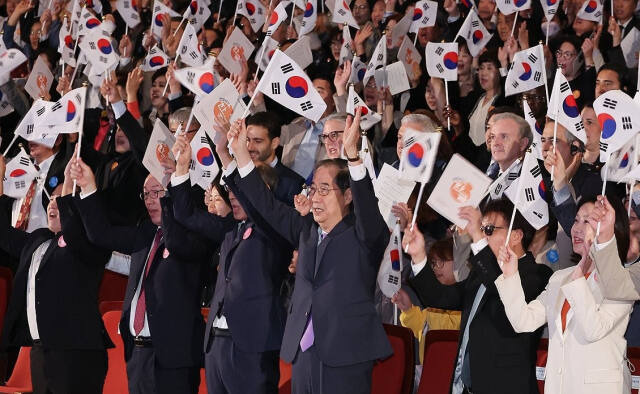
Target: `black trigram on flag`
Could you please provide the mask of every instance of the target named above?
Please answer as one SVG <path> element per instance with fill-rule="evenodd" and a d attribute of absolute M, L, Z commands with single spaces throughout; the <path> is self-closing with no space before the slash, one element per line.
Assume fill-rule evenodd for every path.
<path fill-rule="evenodd" d="M 444 71 L 444 69 L 440 63 L 439 62 L 436 66 L 437 70 L 441 73 L 445 72 Z"/>
<path fill-rule="evenodd" d="M 30 164 L 30 160 L 28 158 L 24 157 L 20 157 L 19 162 L 20 165 L 24 166 L 28 166 Z"/>
<path fill-rule="evenodd" d="M 564 82 L 560 84 L 560 90 L 563 94 L 564 93 L 569 90 L 570 90 L 570 85 L 566 82 Z"/>
<path fill-rule="evenodd" d="M 429 22 L 429 18 L 430 17 L 426 16 L 422 19 L 421 23 L 422 21 L 422 24 L 427 24 Z"/>
<path fill-rule="evenodd" d="M 533 188 L 529 187 L 528 186 L 525 190 L 525 197 L 528 202 L 534 201 L 535 199 L 534 193 L 533 192 Z"/>
<path fill-rule="evenodd" d="M 346 11 L 345 10 L 341 8 L 341 9 L 338 10 L 337 13 L 342 16 L 345 16 L 346 15 Z"/>
<path fill-rule="evenodd" d="M 379 62 L 383 61 L 384 55 L 381 53 L 379 53 L 377 57 L 377 61 Z"/>
<path fill-rule="evenodd" d="M 615 110 L 617 105 L 617 102 L 618 101 L 607 98 L 605 98 L 603 103 L 603 107 Z"/>
<path fill-rule="evenodd" d="M 579 121 L 574 124 L 574 125 L 576 132 L 580 132 L 580 131 L 584 130 L 584 125 L 582 120 Z"/>
<path fill-rule="evenodd" d="M 92 41 L 91 42 L 90 40 L 89 45 L 92 50 L 96 50 L 97 49 L 96 47 L 96 43 Z"/>
<path fill-rule="evenodd" d="M 632 128 L 632 121 L 630 116 L 624 116 L 621 118 L 622 124 L 623 131 L 624 130 L 631 130 Z"/>
<path fill-rule="evenodd" d="M 540 219 L 542 219 L 544 215 L 541 213 L 534 210 L 531 212 Z"/>
<path fill-rule="evenodd" d="M 479 22 L 477 20 L 473 20 L 471 23 L 471 24 L 473 28 L 477 28 L 479 26 Z"/>
<path fill-rule="evenodd" d="M 32 124 L 28 124 L 30 125 L 27 125 L 26 132 L 28 136 L 29 134 L 33 133 L 34 129 L 34 125 Z"/>
<path fill-rule="evenodd" d="M 353 100 L 354 106 L 358 105 L 360 101 L 359 101 L 358 97 L 354 97 Z"/>
<path fill-rule="evenodd" d="M 534 80 L 537 82 L 539 82 L 541 78 L 541 73 L 540 71 L 536 71 L 534 74 Z"/>
<path fill-rule="evenodd" d="M 529 61 L 531 61 L 533 63 L 537 62 L 538 59 L 536 55 L 535 57 L 535 53 L 534 55 L 533 53 L 528 56 Z"/>
<path fill-rule="evenodd" d="M 535 116 L 533 112 L 534 111 L 529 111 L 527 115 L 531 118 L 533 118 L 531 119 L 535 118 Z"/>
<path fill-rule="evenodd" d="M 404 144 L 404 148 L 406 148 L 413 144 L 415 142 L 415 138 L 413 135 L 406 140 Z"/>
<path fill-rule="evenodd" d="M 306 102 L 301 103 L 301 106 L 300 104 L 302 110 L 305 111 L 312 109 L 313 107 L 312 103 L 310 101 L 306 101 Z"/>
<path fill-rule="evenodd" d="M 494 190 L 494 194 L 499 195 L 502 190 L 503 186 L 500 182 L 498 185 L 497 184 Z"/>
<path fill-rule="evenodd" d="M 37 116 L 42 116 L 46 110 L 45 107 L 43 107 L 39 108 L 36 112 Z"/>
<path fill-rule="evenodd" d="M 607 152 L 608 148 L 608 144 L 603 142 L 600 142 L 600 150 L 606 152 Z"/>
<path fill-rule="evenodd" d="M 507 180 L 512 181 L 518 178 L 519 174 L 516 172 L 510 172 L 507 176 Z"/>
<path fill-rule="evenodd" d="M 188 83 L 193 83 L 195 77 L 195 73 L 192 71 L 188 71 L 187 74 L 187 79 Z"/>
<path fill-rule="evenodd" d="M 194 60 L 198 58 L 199 56 L 197 52 L 195 51 L 191 51 L 189 54 Z"/>
<path fill-rule="evenodd" d="M 398 285 L 399 281 L 399 278 L 397 276 L 393 275 L 390 274 L 388 277 L 388 283 L 395 285 Z"/>
<path fill-rule="evenodd" d="M 280 83 L 278 82 L 273 82 L 271 87 L 272 89 L 272 94 L 280 94 Z"/>
<path fill-rule="evenodd" d="M 26 185 L 25 181 L 21 180 L 22 181 L 18 181 L 14 182 L 14 185 L 15 189 L 22 189 L 26 187 Z"/>
<path fill-rule="evenodd" d="M 210 178 L 211 176 L 211 172 L 208 170 L 204 170 L 203 172 L 202 170 L 201 177 L 206 178 Z"/>
<path fill-rule="evenodd" d="M 519 85 L 519 83 L 518 82 L 514 80 L 512 84 L 513 88 L 517 88 Z"/>
<path fill-rule="evenodd" d="M 541 174 L 541 170 L 539 166 L 540 165 L 537 165 L 531 169 L 530 172 L 534 178 L 540 175 Z"/>
<path fill-rule="evenodd" d="M 82 103 L 82 99 L 80 94 L 79 93 L 75 95 L 75 98 L 78 103 Z"/>
<path fill-rule="evenodd" d="M 438 46 L 436 50 L 435 49 L 435 53 L 438 55 L 441 55 L 444 51 L 444 49 L 442 47 Z"/>
<path fill-rule="evenodd" d="M 208 141 L 206 136 L 201 136 L 201 143 L 204 144 L 208 144 Z"/>
<path fill-rule="evenodd" d="M 125 8 L 130 8 L 130 6 L 129 1 L 124 1 L 123 4 Z"/>
<path fill-rule="evenodd" d="M 287 63 L 281 66 L 282 73 L 286 74 L 293 71 L 294 69 L 291 63 Z"/>
<path fill-rule="evenodd" d="M 62 108 L 62 104 L 59 103 L 61 102 L 57 102 L 52 106 L 51 111 L 54 112 Z"/>
<path fill-rule="evenodd" d="M 195 162 L 192 160 L 191 159 L 189 167 L 191 171 L 195 170 Z"/>
<path fill-rule="evenodd" d="M 108 61 L 108 59 L 107 58 L 103 56 L 99 56 L 99 61 L 106 64 Z"/>

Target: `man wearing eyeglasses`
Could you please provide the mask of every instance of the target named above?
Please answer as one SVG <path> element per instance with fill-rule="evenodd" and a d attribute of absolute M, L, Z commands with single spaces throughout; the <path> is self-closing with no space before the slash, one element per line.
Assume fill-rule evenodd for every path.
<path fill-rule="evenodd" d="M 129 393 L 197 393 L 200 379 L 200 369 L 205 325 L 200 312 L 200 302 L 205 264 L 210 261 L 211 253 L 210 246 L 203 238 L 181 226 L 174 219 L 171 199 L 162 185 L 150 174 L 145 181 L 141 197 L 144 201 L 149 217 L 137 226 L 113 226 L 107 216 L 101 194 L 96 192 L 95 180 L 91 169 L 79 158 L 71 168 L 71 176 L 81 188 L 80 198 L 76 202 L 89 240 L 101 247 L 131 255 L 131 266 L 119 329 L 124 343 Z"/>
<path fill-rule="evenodd" d="M 316 166 L 310 192 L 312 215 L 301 216 L 297 211 L 275 200 L 261 181 L 245 147 L 246 129 L 232 130 L 228 136 L 235 138 L 233 147 L 238 165 L 238 173 L 233 176 L 234 181 L 277 232 L 299 248 L 295 287 L 289 310 L 280 356 L 284 361 L 292 363 L 292 393 L 362 394 L 371 392 L 373 361 L 389 356 L 392 351 L 374 306 L 374 292 L 377 273 L 389 238 L 389 231 L 378 209 L 371 181 L 358 154 L 360 110 L 353 121 L 348 121 L 343 139 L 348 165 L 341 159 L 330 159 L 319 162 Z"/>
<path fill-rule="evenodd" d="M 469 222 L 464 230 L 472 237 L 470 262 L 471 268 L 468 278 L 451 286 L 442 285 L 431 270 L 423 269 L 408 282 L 424 307 L 434 307 L 449 310 L 462 310 L 460 337 L 451 390 L 453 394 L 478 393 L 509 394 L 516 393 L 538 393 L 535 364 L 537 345 L 541 332 L 516 334 L 508 320 L 494 284 L 501 272 L 496 257 L 500 248 L 505 245 L 510 220 L 514 207 L 506 198 L 489 202 L 482 213 L 475 207 L 464 207 L 460 209 L 459 216 Z M 526 250 L 534 236 L 534 229 L 517 211 L 513 224 L 513 229 L 508 239 L 508 246 L 517 250 L 519 269 L 522 274 L 521 279 L 527 302 L 537 297 L 545 287 L 552 272 L 546 265 L 536 264 L 534 256 Z M 411 256 L 413 264 L 426 264 L 425 239 L 417 227 L 405 229 L 403 245 Z"/>

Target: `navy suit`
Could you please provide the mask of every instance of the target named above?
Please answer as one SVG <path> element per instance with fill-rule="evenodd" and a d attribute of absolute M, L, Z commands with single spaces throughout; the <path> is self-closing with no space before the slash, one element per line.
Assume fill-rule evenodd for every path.
<path fill-rule="evenodd" d="M 273 167 L 278 176 L 278 182 L 274 194 L 277 199 L 286 203 L 290 206 L 294 206 L 293 200 L 295 195 L 299 194 L 302 190 L 302 186 L 305 182 L 305 179 L 278 160 L 277 164 Z"/>
<path fill-rule="evenodd" d="M 327 379 L 330 370 L 347 370 L 352 366 L 363 363 L 372 364 L 374 360 L 385 358 L 393 353 L 375 308 L 374 295 L 377 273 L 390 235 L 387 227 L 379 212 L 371 181 L 368 176 L 358 181 L 351 180 L 350 185 L 353 198 L 354 213 L 348 215 L 330 231 L 324 240 L 318 244 L 319 228 L 310 215 L 302 217 L 298 212 L 275 199 L 269 192 L 254 168 L 245 178 L 235 175 L 235 182 L 254 206 L 271 226 L 293 245 L 298 245 L 298 258 L 295 287 L 288 315 L 281 351 L 281 359 L 294 363 L 293 376 L 294 393 L 297 381 L 308 380 L 312 371 L 301 371 L 295 367 L 302 354 L 299 344 L 311 312 L 313 316 L 314 344 L 306 353 L 311 352 L 316 355 L 323 372 L 319 385 L 327 392 L 350 392 L 354 383 L 341 379 Z M 369 368 L 368 383 L 370 387 L 370 372 Z"/>
<path fill-rule="evenodd" d="M 155 379 L 157 392 L 197 392 L 204 334 L 204 324 L 199 304 L 205 265 L 210 259 L 210 249 L 203 239 L 179 225 L 174 219 L 171 199 L 165 196 L 161 200 L 164 240 L 157 252 L 144 282 L 146 298 L 146 310 L 155 356 Z M 130 361 L 134 347 L 134 338 L 129 328 L 131 307 L 157 228 L 154 224 L 147 220 L 137 226 L 112 226 L 105 215 L 105 209 L 98 193 L 77 201 L 90 240 L 96 244 L 131 256 L 131 268 L 124 301 L 120 330 L 124 343 L 126 360 Z M 176 387 L 167 376 L 179 369 L 190 375 L 188 387 Z"/>

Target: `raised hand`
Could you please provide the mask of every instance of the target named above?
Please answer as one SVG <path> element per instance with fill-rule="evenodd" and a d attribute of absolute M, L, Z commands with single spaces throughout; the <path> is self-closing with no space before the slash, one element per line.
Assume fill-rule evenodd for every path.
<path fill-rule="evenodd" d="M 100 90 L 103 97 L 111 103 L 114 103 L 122 100 L 119 91 L 117 87 L 117 79 L 116 75 L 113 70 L 110 74 L 109 78 L 105 78 L 101 86 Z"/>
<path fill-rule="evenodd" d="M 232 124 L 226 138 L 230 141 L 232 149 L 237 161 L 238 167 L 245 167 L 251 160 L 247 146 L 247 131 L 244 119 L 238 119 Z"/>
<path fill-rule="evenodd" d="M 403 250 L 410 255 L 414 262 L 420 262 L 426 258 L 425 241 L 423 235 L 416 225 L 412 227 L 410 222 L 405 229 L 404 234 L 402 241 Z"/>
<path fill-rule="evenodd" d="M 479 209 L 471 206 L 467 206 L 459 208 L 458 214 L 460 218 L 465 220 L 468 222 L 464 230 L 473 238 L 473 242 L 477 242 L 483 238 L 484 238 L 484 234 L 481 229 L 482 221 L 482 215 Z"/>
<path fill-rule="evenodd" d="M 347 84 L 349 80 L 351 73 L 351 68 L 352 64 L 350 60 L 346 60 L 341 67 L 337 67 L 334 77 L 334 84 L 336 91 L 337 96 L 344 96 L 347 92 Z"/>
<path fill-rule="evenodd" d="M 128 58 L 132 57 L 133 48 L 133 44 L 128 35 L 122 35 L 122 37 L 119 43 L 119 48 L 118 48 L 120 53 L 123 58 Z"/>
<path fill-rule="evenodd" d="M 144 78 L 143 73 L 140 67 L 137 67 L 130 72 L 129 72 L 126 84 L 127 102 L 138 102 L 137 94 L 139 90 L 140 85 Z"/>
<path fill-rule="evenodd" d="M 413 305 L 409 296 L 404 290 L 400 289 L 391 299 L 391 303 L 392 302 L 397 305 L 399 309 L 403 312 L 404 312 L 413 307 Z"/>
<path fill-rule="evenodd" d="M 301 216 L 306 216 L 310 211 L 312 207 L 311 199 L 306 196 L 303 194 L 298 194 L 294 196 L 294 203 L 295 209 L 299 212 Z"/>
<path fill-rule="evenodd" d="M 589 223 L 593 229 L 597 229 L 597 223 L 600 222 L 600 233 L 599 231 L 597 242 L 601 244 L 607 242 L 613 238 L 615 233 L 614 231 L 615 225 L 615 211 L 609 202 L 606 196 L 599 195 L 589 218 Z"/>
<path fill-rule="evenodd" d="M 360 127 L 361 111 L 361 107 L 357 107 L 355 117 L 349 115 L 346 122 L 345 130 L 343 136 L 343 147 L 347 158 L 353 158 L 357 156 L 359 151 L 358 147 L 358 143 L 360 136 Z M 359 162 L 361 163 L 361 159 Z"/>
<path fill-rule="evenodd" d="M 187 139 L 186 134 L 181 134 L 176 137 L 176 141 L 172 148 L 172 152 L 174 157 L 178 157 L 176 165 L 175 175 L 178 176 L 184 175 L 188 173 L 192 155 L 191 147 L 189 142 Z"/>
<path fill-rule="evenodd" d="M 563 188 L 567 183 L 567 172 L 565 167 L 564 160 L 557 149 L 554 155 L 552 148 L 547 153 L 544 163 L 545 167 L 550 174 L 552 168 L 554 168 L 553 183 L 553 188 L 557 191 Z"/>
<path fill-rule="evenodd" d="M 394 216 L 400 220 L 400 228 L 405 229 L 407 225 L 411 223 L 412 219 L 412 211 L 406 203 L 403 202 L 392 205 L 391 210 Z"/>
<path fill-rule="evenodd" d="M 622 34 L 621 30 L 618 24 L 613 16 L 611 16 L 609 20 L 609 24 L 608 31 L 611 35 L 613 37 L 613 41 L 612 45 L 613 47 L 617 47 L 619 46 L 621 42 Z"/>
<path fill-rule="evenodd" d="M 506 246 L 502 246 L 499 252 L 497 257 L 498 263 L 505 277 L 510 277 L 518 271 L 518 260 L 514 252 L 510 248 Z"/>
<path fill-rule="evenodd" d="M 93 172 L 90 167 L 83 162 L 82 158 L 73 157 L 71 160 L 73 162 L 70 168 L 69 174 L 71 179 L 76 181 L 78 186 L 80 186 L 82 193 L 86 194 L 93 192 L 97 189 L 95 179 Z"/>

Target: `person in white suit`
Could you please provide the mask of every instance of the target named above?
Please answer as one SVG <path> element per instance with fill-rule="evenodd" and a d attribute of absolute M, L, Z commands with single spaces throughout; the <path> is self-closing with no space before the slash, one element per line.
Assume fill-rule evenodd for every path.
<path fill-rule="evenodd" d="M 517 267 L 517 256 L 509 249 L 503 247 L 498 257 L 503 273 L 495 282 L 509 320 L 516 332 L 530 332 L 549 322 L 549 347 L 545 376 L 545 392 L 561 394 L 577 393 L 581 394 L 630 393 L 630 374 L 626 359 L 626 341 L 624 337 L 633 301 L 617 301 L 604 298 L 599 281 L 599 274 L 594 263 L 598 251 L 617 246 L 617 255 L 626 256 L 629 240 L 629 226 L 627 217 L 621 204 L 615 204 L 615 220 L 602 222 L 598 239 L 592 248 L 597 225 L 593 213 L 595 205 L 602 203 L 593 198 L 581 200 L 571 232 L 573 250 L 580 258 L 578 265 L 555 272 L 550 279 L 546 289 L 534 300 L 526 304 Z"/>

